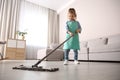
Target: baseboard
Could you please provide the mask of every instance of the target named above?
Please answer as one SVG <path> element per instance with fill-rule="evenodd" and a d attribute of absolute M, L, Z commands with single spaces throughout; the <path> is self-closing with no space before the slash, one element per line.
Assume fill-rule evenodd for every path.
<path fill-rule="evenodd" d="M 101 62 L 114 63 L 120 63 L 120 61 L 111 61 L 99 60 L 78 60 L 81 62 Z M 68 60 L 71 61 L 75 61 L 73 60 Z"/>

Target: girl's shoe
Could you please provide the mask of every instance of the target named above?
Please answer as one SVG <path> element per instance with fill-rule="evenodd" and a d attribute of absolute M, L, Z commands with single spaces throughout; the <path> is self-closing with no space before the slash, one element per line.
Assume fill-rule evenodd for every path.
<path fill-rule="evenodd" d="M 78 60 L 76 60 L 75 59 L 74 64 L 80 64 Z"/>
<path fill-rule="evenodd" d="M 68 65 L 68 60 L 65 60 L 63 64 L 66 65 Z"/>

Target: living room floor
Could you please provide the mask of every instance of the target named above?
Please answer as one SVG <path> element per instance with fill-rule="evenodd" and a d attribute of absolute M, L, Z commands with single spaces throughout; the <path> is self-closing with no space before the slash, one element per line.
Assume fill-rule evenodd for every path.
<path fill-rule="evenodd" d="M 59 68 L 59 71 L 55 72 L 48 72 L 32 71 L 17 70 L 13 70 L 12 67 L 18 66 L 22 64 L 28 66 L 30 66 L 36 63 L 38 61 L 36 60 L 1 60 L 0 63 L 0 80 L 120 80 L 120 63 L 113 63 L 97 62 L 82 62 L 78 65 L 76 65 L 71 61 L 70 60 L 69 65 L 63 65 L 63 61 L 44 61 L 39 65 L 44 67 L 47 68 L 57 68 L 55 67 Z"/>

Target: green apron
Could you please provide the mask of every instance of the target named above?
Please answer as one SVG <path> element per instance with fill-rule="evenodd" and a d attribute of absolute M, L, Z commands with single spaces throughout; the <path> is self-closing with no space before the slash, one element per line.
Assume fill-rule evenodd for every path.
<path fill-rule="evenodd" d="M 78 24 L 77 21 L 68 21 L 67 24 L 69 31 L 73 33 L 75 35 L 73 37 L 68 40 L 68 41 L 64 43 L 64 45 L 63 49 L 70 49 L 77 50 L 75 49 L 80 50 L 80 48 L 79 43 L 80 45 L 79 41 L 79 37 L 78 33 L 75 33 L 78 28 Z M 66 35 L 66 39 L 70 37 L 70 34 L 67 33 Z"/>

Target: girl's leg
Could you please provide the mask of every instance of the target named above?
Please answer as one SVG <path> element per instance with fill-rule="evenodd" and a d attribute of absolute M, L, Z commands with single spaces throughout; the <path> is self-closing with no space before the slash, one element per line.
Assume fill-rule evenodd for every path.
<path fill-rule="evenodd" d="M 68 49 L 64 50 L 64 60 L 68 60 L 70 58 L 68 58 L 70 50 L 71 49 Z"/>
<path fill-rule="evenodd" d="M 74 62 L 75 64 L 79 64 L 78 59 L 78 50 L 74 50 Z"/>
<path fill-rule="evenodd" d="M 74 60 L 78 60 L 78 50 L 73 50 L 74 52 Z"/>
<path fill-rule="evenodd" d="M 68 64 L 68 61 L 69 57 L 68 59 L 70 49 L 66 49 L 64 52 L 64 60 L 65 60 L 63 64 L 66 65 Z"/>

